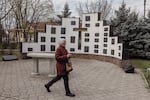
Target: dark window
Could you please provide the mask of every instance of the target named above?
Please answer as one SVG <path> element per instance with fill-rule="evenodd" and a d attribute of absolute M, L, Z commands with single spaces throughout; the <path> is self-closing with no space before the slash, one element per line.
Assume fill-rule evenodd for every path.
<path fill-rule="evenodd" d="M 51 45 L 51 51 L 55 51 L 55 45 Z"/>
<path fill-rule="evenodd" d="M 114 55 L 114 50 L 111 50 L 111 55 Z"/>
<path fill-rule="evenodd" d="M 85 16 L 85 20 L 88 21 L 90 21 L 90 16 Z"/>
<path fill-rule="evenodd" d="M 87 46 L 84 47 L 84 52 L 89 52 L 89 47 Z"/>
<path fill-rule="evenodd" d="M 33 48 L 28 48 L 28 51 L 33 51 Z"/>
<path fill-rule="evenodd" d="M 107 38 L 104 38 L 104 42 L 107 42 Z"/>
<path fill-rule="evenodd" d="M 95 39 L 95 42 L 99 42 L 99 39 Z"/>
<path fill-rule="evenodd" d="M 107 47 L 107 44 L 102 45 L 105 47 Z"/>
<path fill-rule="evenodd" d="M 118 52 L 118 56 L 121 56 L 120 52 L 119 54 Z"/>
<path fill-rule="evenodd" d="M 95 33 L 95 36 L 98 37 L 99 35 L 99 33 Z"/>
<path fill-rule="evenodd" d="M 55 37 L 51 37 L 51 42 L 56 42 L 56 41 Z"/>
<path fill-rule="evenodd" d="M 98 21 L 102 20 L 101 19 L 101 13 L 98 13 Z"/>
<path fill-rule="evenodd" d="M 98 50 L 94 50 L 94 53 L 98 53 Z"/>
<path fill-rule="evenodd" d="M 70 48 L 70 51 L 74 52 L 75 50 L 75 48 Z"/>
<path fill-rule="evenodd" d="M 104 31 L 108 31 L 108 28 L 104 28 Z"/>
<path fill-rule="evenodd" d="M 66 29 L 65 28 L 61 28 L 61 34 L 65 34 L 66 33 Z"/>
<path fill-rule="evenodd" d="M 99 23 L 96 23 L 95 26 L 98 27 L 100 26 Z"/>
<path fill-rule="evenodd" d="M 71 25 L 76 25 L 76 22 L 75 21 L 71 21 Z"/>
<path fill-rule="evenodd" d="M 41 45 L 41 51 L 45 51 L 45 45 Z"/>
<path fill-rule="evenodd" d="M 60 38 L 65 39 L 67 37 L 62 37 Z"/>
<path fill-rule="evenodd" d="M 108 33 L 104 33 L 104 36 L 108 36 Z"/>
<path fill-rule="evenodd" d="M 85 38 L 85 42 L 89 42 L 89 38 Z"/>
<path fill-rule="evenodd" d="M 81 43 L 82 35 L 80 30 L 78 36 L 78 42 L 77 40 L 78 44 L 78 49 L 81 50 Z"/>
<path fill-rule="evenodd" d="M 85 27 L 90 27 L 90 24 L 85 24 Z"/>
<path fill-rule="evenodd" d="M 85 37 L 89 37 L 89 33 L 85 33 Z"/>
<path fill-rule="evenodd" d="M 51 34 L 56 34 L 56 28 L 52 27 L 51 30 Z"/>
<path fill-rule="evenodd" d="M 41 37 L 41 42 L 45 42 L 45 37 Z"/>
<path fill-rule="evenodd" d="M 71 36 L 71 40 L 70 41 L 71 43 L 75 43 L 75 36 Z"/>
<path fill-rule="evenodd" d="M 103 49 L 103 54 L 107 54 L 107 49 Z"/>
<path fill-rule="evenodd" d="M 112 39 L 111 44 L 115 44 L 115 39 Z"/>
<path fill-rule="evenodd" d="M 121 46 L 119 46 L 119 50 L 121 50 Z"/>
<path fill-rule="evenodd" d="M 99 48 L 99 45 L 94 45 L 94 48 Z"/>

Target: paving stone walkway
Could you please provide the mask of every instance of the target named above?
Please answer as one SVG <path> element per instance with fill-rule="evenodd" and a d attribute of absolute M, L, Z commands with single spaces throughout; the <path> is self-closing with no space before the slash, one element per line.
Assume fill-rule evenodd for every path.
<path fill-rule="evenodd" d="M 51 93 L 48 93 L 44 87 L 44 84 L 48 82 L 48 81 L 52 79 L 48 77 L 48 64 L 45 60 L 41 61 L 40 66 L 40 75 L 38 76 L 31 76 L 32 69 L 33 63 L 32 59 L 28 60 L 23 60 L 4 62 L 0 62 L 0 100 L 150 100 L 150 93 L 145 84 L 144 81 L 138 71 L 136 74 L 126 74 L 122 69 L 115 65 L 110 63 L 98 61 L 97 60 L 77 59 L 73 59 L 74 70 L 70 74 L 69 79 L 70 77 L 70 87 L 72 91 L 72 92 L 76 94 L 76 97 L 72 98 L 68 97 L 65 96 L 65 92 L 63 82 L 63 80 L 61 80 L 55 84 L 51 87 Z"/>

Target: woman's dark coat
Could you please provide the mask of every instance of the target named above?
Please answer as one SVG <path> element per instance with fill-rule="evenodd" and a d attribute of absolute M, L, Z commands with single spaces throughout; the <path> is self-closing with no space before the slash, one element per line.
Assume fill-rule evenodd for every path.
<path fill-rule="evenodd" d="M 56 63 L 57 71 L 57 75 L 66 75 L 67 74 L 66 69 L 66 64 L 68 61 L 68 60 L 67 56 L 68 52 L 65 48 L 66 47 L 60 46 L 59 46 L 56 51 L 55 56 L 57 62 Z"/>

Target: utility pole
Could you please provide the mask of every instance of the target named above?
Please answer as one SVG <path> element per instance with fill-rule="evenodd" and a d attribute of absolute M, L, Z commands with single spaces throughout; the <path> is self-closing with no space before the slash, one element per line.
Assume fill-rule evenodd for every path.
<path fill-rule="evenodd" d="M 146 8 L 146 0 L 144 0 L 144 18 L 145 20 Z"/>

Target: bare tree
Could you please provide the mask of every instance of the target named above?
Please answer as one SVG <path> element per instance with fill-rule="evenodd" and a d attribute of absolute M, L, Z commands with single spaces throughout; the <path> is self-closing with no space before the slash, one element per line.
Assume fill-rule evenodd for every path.
<path fill-rule="evenodd" d="M 13 9 L 13 5 L 10 5 L 11 0 L 0 0 L 0 21 L 2 21 L 11 11 Z"/>
<path fill-rule="evenodd" d="M 9 43 L 9 36 L 10 30 L 13 25 L 13 20 L 12 22 L 13 19 L 11 15 L 11 13 L 9 13 L 4 19 L 2 22 L 3 24 L 5 34 L 4 39 L 5 37 L 5 42 Z"/>
<path fill-rule="evenodd" d="M 100 0 L 90 1 L 90 2 L 87 0 L 87 1 L 83 3 L 81 2 L 78 3 L 77 7 L 76 7 L 78 12 L 80 16 L 84 13 L 91 13 L 100 12 L 101 14 L 101 19 L 103 20 L 107 19 L 107 18 L 111 12 L 112 8 L 112 1 L 108 2 L 108 0 Z"/>
<path fill-rule="evenodd" d="M 5 21 L 5 19 L 12 10 L 13 9 L 13 5 L 10 5 L 11 0 L 0 0 L 0 27 L 1 25 L 0 30 L 0 45 L 2 42 L 2 40 L 4 36 L 5 32 L 4 28 L 3 21 Z"/>
<path fill-rule="evenodd" d="M 24 34 L 24 41 L 28 41 L 29 30 L 30 30 L 32 24 L 38 21 L 48 18 L 51 13 L 53 10 L 53 5 L 51 1 L 52 0 L 43 0 L 45 1 L 41 0 L 13 0 L 12 3 L 13 6 L 14 4 L 14 8 L 13 10 L 15 18 L 14 17 L 15 21 L 17 30 L 16 32 L 16 36 L 18 36 L 18 42 L 20 42 L 20 32 Z"/>

